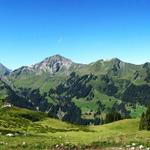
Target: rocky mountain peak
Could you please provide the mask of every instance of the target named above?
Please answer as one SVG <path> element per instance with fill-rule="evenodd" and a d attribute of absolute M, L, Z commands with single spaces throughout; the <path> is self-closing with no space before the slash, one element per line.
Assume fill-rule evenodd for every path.
<path fill-rule="evenodd" d="M 60 55 L 56 55 L 49 57 L 44 60 L 45 61 L 51 64 L 52 63 L 57 63 L 61 62 L 62 64 L 69 63 L 73 63 L 71 60 L 64 57 Z"/>
<path fill-rule="evenodd" d="M 60 55 L 53 55 L 55 56 L 48 57 L 42 61 L 33 65 L 29 66 L 24 66 L 20 68 L 13 71 L 12 74 L 13 75 L 17 75 L 17 76 L 22 74 L 23 73 L 36 73 L 38 75 L 44 73 L 55 74 L 59 72 L 61 72 L 65 74 L 69 74 L 70 72 L 74 71 L 78 68 L 82 67 L 83 66 L 82 64 L 78 64 L 71 61 L 71 60 L 64 57 Z"/>
<path fill-rule="evenodd" d="M 71 66 L 72 65 L 76 63 L 74 63 L 70 60 L 66 58 L 59 55 L 55 55 L 51 57 L 49 57 L 45 59 L 41 62 L 34 65 L 33 64 L 33 68 L 38 70 L 47 71 L 51 73 L 55 73 L 61 70 L 68 70 Z"/>

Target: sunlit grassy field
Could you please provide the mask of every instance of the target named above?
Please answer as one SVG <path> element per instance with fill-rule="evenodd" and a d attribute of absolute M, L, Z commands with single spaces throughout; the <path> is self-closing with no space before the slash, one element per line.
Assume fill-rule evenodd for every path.
<path fill-rule="evenodd" d="M 0 111 L 0 150 L 18 149 L 16 150 L 23 149 L 68 149 L 85 149 L 89 148 L 93 149 L 105 147 L 124 147 L 130 144 L 135 143 L 138 145 L 150 146 L 150 132 L 146 131 L 139 131 L 138 129 L 139 123 L 139 119 L 132 119 L 124 120 L 100 126 L 84 126 L 74 125 L 54 119 L 48 118 L 45 114 L 24 109 L 14 108 L 1 108 Z"/>

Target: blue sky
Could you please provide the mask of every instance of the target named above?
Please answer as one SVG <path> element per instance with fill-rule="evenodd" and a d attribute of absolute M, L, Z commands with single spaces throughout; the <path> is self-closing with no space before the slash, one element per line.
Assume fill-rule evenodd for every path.
<path fill-rule="evenodd" d="M 138 64 L 150 61 L 150 0 L 0 0 L 0 62 L 11 69 L 17 68 L 23 65 L 29 65 L 40 61 L 46 57 L 56 54 L 60 54 L 73 60 L 74 61 L 82 63 L 87 63 L 101 59 L 109 59 L 115 57 L 117 57 L 125 61 Z"/>

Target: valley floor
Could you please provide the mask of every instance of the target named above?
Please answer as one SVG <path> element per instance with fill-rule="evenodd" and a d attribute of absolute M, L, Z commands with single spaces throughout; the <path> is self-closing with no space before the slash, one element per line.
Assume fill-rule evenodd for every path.
<path fill-rule="evenodd" d="M 45 150 L 56 149 L 60 150 L 69 149 L 90 149 L 88 150 L 94 149 L 101 150 L 118 149 L 122 150 L 127 149 L 133 149 L 131 150 L 137 149 L 144 148 L 148 150 L 148 147 L 150 147 L 150 132 L 146 131 L 139 131 L 138 129 L 139 123 L 139 119 L 132 119 L 124 120 L 100 126 L 82 126 L 74 125 L 54 119 L 49 118 L 41 113 L 33 112 L 28 110 L 16 108 L 10 108 L 6 109 L 0 109 L 0 150 L 11 150 L 15 149 L 20 150 L 24 149 L 26 150 L 41 149 Z"/>

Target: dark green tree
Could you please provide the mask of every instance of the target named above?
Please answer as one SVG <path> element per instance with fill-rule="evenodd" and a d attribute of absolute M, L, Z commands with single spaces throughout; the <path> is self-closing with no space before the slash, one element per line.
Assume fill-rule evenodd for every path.
<path fill-rule="evenodd" d="M 143 112 L 141 116 L 139 127 L 140 130 L 143 130 L 145 127 L 145 113 Z"/>
<path fill-rule="evenodd" d="M 113 112 L 110 112 L 106 114 L 105 123 L 110 123 L 116 121 L 123 119 L 122 118 L 120 113 L 116 111 L 111 111 Z"/>
<path fill-rule="evenodd" d="M 144 113 L 142 114 L 139 126 L 140 131 L 141 130 L 150 130 L 150 102 L 147 108 L 146 113 Z"/>

